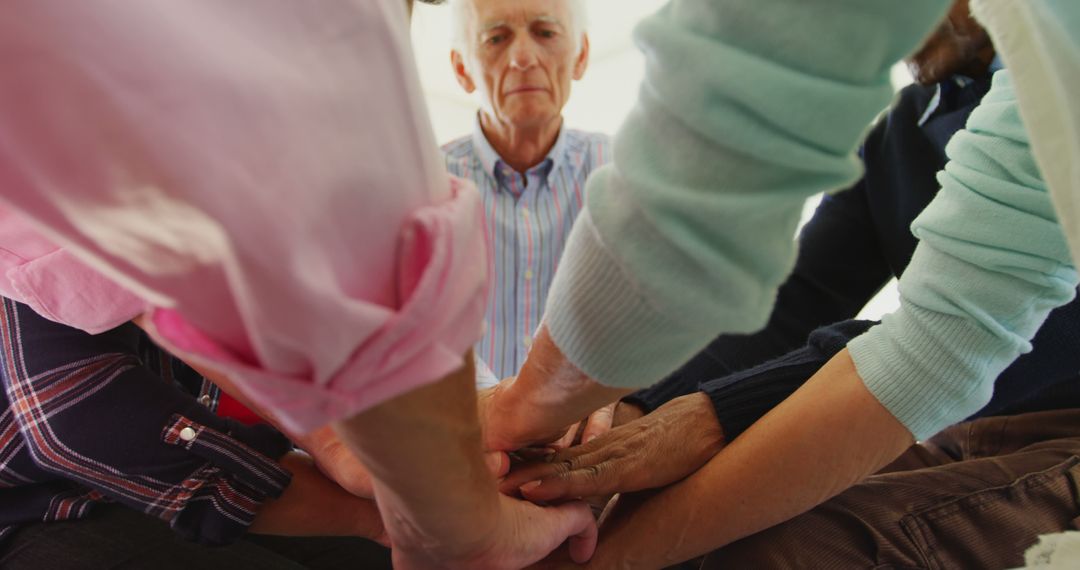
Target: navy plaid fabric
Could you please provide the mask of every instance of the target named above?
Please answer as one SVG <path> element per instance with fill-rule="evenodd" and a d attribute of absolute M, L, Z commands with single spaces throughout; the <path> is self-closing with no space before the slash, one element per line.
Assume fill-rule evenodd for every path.
<path fill-rule="evenodd" d="M 208 544 L 228 543 L 246 530 L 263 500 L 281 495 L 291 476 L 274 461 L 292 447 L 288 439 L 269 426 L 245 426 L 214 415 L 219 390 L 193 370 L 154 345 L 139 328 L 130 323 L 96 336 L 44 319 L 25 306 L 4 298 L 0 314 L 0 365 L 4 392 L 0 396 L 0 541 L 21 524 L 84 518 L 97 502 L 114 501 L 169 522 L 185 538 Z"/>

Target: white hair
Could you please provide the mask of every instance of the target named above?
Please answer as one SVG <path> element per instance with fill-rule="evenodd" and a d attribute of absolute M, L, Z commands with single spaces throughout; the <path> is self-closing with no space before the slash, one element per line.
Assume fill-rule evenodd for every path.
<path fill-rule="evenodd" d="M 463 54 L 468 55 L 471 44 L 466 37 L 466 28 L 468 21 L 466 10 L 468 0 L 449 0 L 452 47 Z M 581 50 L 582 38 L 587 28 L 587 13 L 585 0 L 566 0 L 569 8 L 570 16 L 569 28 L 574 40 L 575 52 Z"/>

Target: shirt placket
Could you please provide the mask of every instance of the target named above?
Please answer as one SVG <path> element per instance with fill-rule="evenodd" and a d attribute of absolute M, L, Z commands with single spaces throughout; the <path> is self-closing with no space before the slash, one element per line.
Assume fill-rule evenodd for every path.
<path fill-rule="evenodd" d="M 531 179 L 526 186 L 526 177 L 515 172 L 513 178 L 517 193 L 515 208 L 516 228 L 516 252 L 517 262 L 514 268 L 515 298 L 515 311 L 514 326 L 511 332 L 512 336 L 513 356 L 515 369 L 521 366 L 531 343 L 531 315 L 533 300 L 533 280 L 534 270 L 533 266 L 536 262 L 535 243 L 535 213 L 532 207 L 535 202 L 532 198 L 535 191 Z"/>

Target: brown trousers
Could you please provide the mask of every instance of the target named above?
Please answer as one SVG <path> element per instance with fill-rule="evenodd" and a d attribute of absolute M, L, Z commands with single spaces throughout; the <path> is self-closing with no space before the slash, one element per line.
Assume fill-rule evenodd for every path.
<path fill-rule="evenodd" d="M 1023 552 L 1042 534 L 1077 529 L 1080 504 L 1080 410 L 1072 409 L 979 419 L 959 424 L 912 448 L 881 472 L 803 515 L 709 554 L 703 562 L 702 569 L 861 569 L 997 569 L 1024 566 Z"/>

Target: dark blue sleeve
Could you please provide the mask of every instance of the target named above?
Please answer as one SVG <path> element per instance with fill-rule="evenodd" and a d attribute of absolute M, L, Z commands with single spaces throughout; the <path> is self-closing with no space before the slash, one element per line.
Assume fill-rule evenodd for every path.
<path fill-rule="evenodd" d="M 1033 351 L 1019 358 L 997 378 L 992 400 L 971 418 L 1080 407 L 1080 299 L 1074 301 L 1053 311 L 1033 340 Z M 852 339 L 866 331 L 875 323 L 871 321 L 845 321 L 821 328 L 811 333 L 805 346 L 763 364 L 703 383 L 700 389 L 710 397 L 727 440 L 732 440 L 801 386 Z"/>
<path fill-rule="evenodd" d="M 143 332 L 130 323 L 95 336 L 42 318 L 26 306 L 4 299 L 0 316 L 0 329 L 4 337 L 2 360 L 6 402 L 35 470 L 20 474 L 28 483 L 66 480 L 139 511 L 167 520 L 185 538 L 211 544 L 225 543 L 245 532 L 264 499 L 281 495 L 291 476 L 275 460 L 292 447 L 286 438 L 268 426 L 247 427 L 219 417 L 173 383 L 152 372 L 138 357 Z"/>
<path fill-rule="evenodd" d="M 1080 407 L 1080 320 L 1080 297 L 1070 303 L 1051 312 L 1046 321 L 1032 340 L 1033 350 L 1019 358 L 1002 373 L 995 382 L 994 394 L 990 402 L 972 417 L 1012 414 L 1044 410 Z"/>

